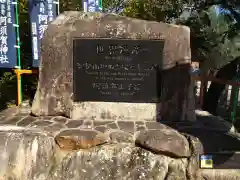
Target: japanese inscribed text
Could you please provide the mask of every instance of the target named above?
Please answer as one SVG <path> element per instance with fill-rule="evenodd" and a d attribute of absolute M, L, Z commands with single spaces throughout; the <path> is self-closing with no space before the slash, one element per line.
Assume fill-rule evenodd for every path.
<path fill-rule="evenodd" d="M 40 59 L 40 46 L 41 40 L 43 37 L 44 33 L 47 28 L 49 22 L 53 21 L 56 17 L 56 13 L 58 4 L 56 1 L 52 0 L 30 0 L 28 1 L 29 5 L 29 10 L 31 27 L 32 43 L 32 51 L 33 57 L 32 66 L 35 67 L 39 67 Z"/>
<path fill-rule="evenodd" d="M 98 12 L 102 11 L 102 5 L 101 4 L 102 0 L 85 0 L 87 7 L 87 12 Z"/>
<path fill-rule="evenodd" d="M 15 19 L 15 5 L 16 5 L 13 0 L 0 0 L 0 67 L 3 68 L 13 68 L 18 65 L 17 64 L 17 59 L 16 48 L 19 48 L 16 46 Z"/>
<path fill-rule="evenodd" d="M 73 81 L 74 101 L 93 101 L 116 102 L 150 103 L 156 103 L 160 101 L 161 91 L 161 75 L 163 59 L 163 54 L 164 40 L 135 40 L 105 39 L 85 39 L 82 38 L 73 40 Z"/>

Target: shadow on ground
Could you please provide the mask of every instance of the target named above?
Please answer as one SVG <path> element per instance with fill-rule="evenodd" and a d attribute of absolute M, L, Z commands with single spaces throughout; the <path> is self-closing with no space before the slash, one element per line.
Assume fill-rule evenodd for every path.
<path fill-rule="evenodd" d="M 233 128 L 230 123 L 226 121 L 222 121 L 220 118 L 218 123 L 218 117 L 212 116 L 201 116 L 197 115 L 197 122 L 193 123 L 189 122 L 160 122 L 177 130 L 181 133 L 191 135 L 198 138 L 201 142 L 204 149 L 204 154 L 211 154 L 215 157 L 214 161 L 214 165 L 220 168 L 240 168 L 240 154 L 235 153 L 240 151 L 240 134 L 233 132 Z M 213 155 L 220 152 L 220 155 Z M 227 152 L 225 154 L 222 152 Z"/>

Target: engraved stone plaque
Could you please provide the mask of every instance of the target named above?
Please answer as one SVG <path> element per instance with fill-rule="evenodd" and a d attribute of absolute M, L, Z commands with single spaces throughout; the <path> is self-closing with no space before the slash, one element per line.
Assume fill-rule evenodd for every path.
<path fill-rule="evenodd" d="M 114 102 L 146 103 L 155 103 L 160 102 L 161 90 L 161 76 L 163 60 L 163 56 L 164 40 L 144 40 L 122 39 L 95 39 L 79 38 L 73 40 L 73 85 L 74 101 L 91 101 Z"/>

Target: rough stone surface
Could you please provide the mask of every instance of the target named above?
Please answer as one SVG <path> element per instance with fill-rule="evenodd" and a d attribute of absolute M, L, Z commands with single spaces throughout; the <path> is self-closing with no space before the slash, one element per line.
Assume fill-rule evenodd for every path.
<path fill-rule="evenodd" d="M 189 143 L 189 147 L 191 152 L 191 155 L 189 159 L 188 160 L 187 172 L 187 177 L 192 180 L 199 179 L 200 175 L 200 172 L 198 170 L 200 166 L 199 161 L 199 159 L 200 155 L 204 154 L 204 150 L 203 146 L 198 138 L 194 136 L 188 134 L 184 134 L 184 135 L 187 139 Z"/>
<path fill-rule="evenodd" d="M 118 130 L 111 130 L 113 131 L 109 131 L 108 134 L 109 137 L 111 141 L 109 142 L 115 143 L 119 143 L 124 142 L 129 143 L 133 142 L 133 136 L 131 134 Z"/>
<path fill-rule="evenodd" d="M 47 179 L 49 173 L 54 162 L 54 152 L 55 146 L 54 139 L 42 131 L 38 129 L 21 127 L 8 125 L 4 126 L 0 126 L 0 163 L 0 179 L 2 178 L 7 180 L 12 178 L 14 180 L 20 180 Z"/>
<path fill-rule="evenodd" d="M 140 120 L 144 119 L 153 120 L 159 119 L 168 121 L 185 119 L 186 120 L 195 120 L 194 107 L 190 102 L 194 101 L 193 94 L 187 93 L 194 89 L 190 85 L 190 65 L 191 61 L 190 40 L 190 31 L 188 27 L 134 19 L 111 14 L 72 12 L 65 12 L 56 18 L 48 27 L 44 34 L 41 51 L 41 65 L 39 71 L 39 81 L 32 108 L 32 113 L 37 116 L 56 115 L 64 115 L 73 119 L 80 119 L 85 118 L 97 120 Z M 114 38 L 147 39 L 165 39 L 163 64 L 162 83 L 162 100 L 160 104 L 150 103 L 136 103 L 94 102 L 85 102 L 73 103 L 72 96 L 73 98 L 72 77 L 73 68 L 72 57 L 73 53 L 72 42 L 72 37 L 99 38 Z"/>
<path fill-rule="evenodd" d="M 205 170 L 201 170 L 202 180 L 239 180 L 240 178 L 240 174 L 239 170 L 228 169 L 214 170 L 209 170 L 203 169 Z"/>
<path fill-rule="evenodd" d="M 120 179 L 123 180 L 148 180 L 153 179 L 160 180 L 169 179 L 175 180 L 179 179 L 182 180 L 186 180 L 186 173 L 187 159 L 174 159 L 161 155 L 156 155 L 148 151 L 132 145 L 120 144 L 115 145 L 108 145 L 92 149 L 87 152 L 85 151 L 74 152 L 70 155 L 64 157 L 62 161 L 53 173 L 56 175 L 53 180 L 63 180 L 67 179 L 75 180 L 79 180 L 79 176 L 81 180 L 101 180 L 99 179 L 110 180 Z"/>
<path fill-rule="evenodd" d="M 168 129 L 162 129 L 160 130 L 149 130 L 141 132 L 139 134 L 136 139 L 136 144 L 143 148 L 150 150 L 158 154 L 164 154 L 168 156 L 175 157 L 190 157 L 190 153 L 189 144 L 186 138 L 180 134 L 176 131 Z"/>
<path fill-rule="evenodd" d="M 228 132 L 232 132 L 232 133 L 236 132 L 236 130 L 234 126 L 229 122 L 224 120 L 224 119 L 220 117 L 214 116 L 213 115 L 206 111 L 201 110 L 197 109 L 199 110 L 195 110 L 195 113 L 197 117 L 204 125 L 204 126 L 211 127 L 213 129 L 221 129 L 223 131 Z"/>
<path fill-rule="evenodd" d="M 73 150 L 84 149 L 91 148 L 91 147 L 103 144 L 107 141 L 107 138 L 101 132 L 97 132 L 96 130 L 71 129 L 73 130 L 65 130 L 61 131 L 57 136 L 56 134 L 55 140 L 60 147 L 60 148 L 64 149 Z"/>
<path fill-rule="evenodd" d="M 199 154 L 210 152 L 227 151 L 235 152 L 240 150 L 239 134 L 228 131 L 224 133 L 223 129 L 217 130 L 218 123 L 210 125 L 215 129 L 203 126 L 207 124 L 200 122 L 201 117 L 196 125 L 184 122 L 172 123 L 169 122 L 161 123 L 137 120 L 134 123 L 133 133 L 129 133 L 129 127 L 122 125 L 120 130 L 117 120 L 96 121 L 89 119 L 82 119 L 82 124 L 76 119 L 76 126 L 67 127 L 67 124 L 72 124 L 74 120 L 59 116 L 54 117 L 50 116 L 38 117 L 33 117 L 28 114 L 29 107 L 20 107 L 14 110 L 9 109 L 4 112 L 18 111 L 6 119 L 7 114 L 1 112 L 0 139 L 0 180 L 7 180 L 92 180 L 108 179 L 137 180 L 226 180 L 239 180 L 240 170 L 209 170 L 199 169 Z M 151 140 L 150 143 L 146 143 L 150 148 L 136 145 L 141 136 L 146 139 Z M 233 165 L 240 162 L 240 159 L 236 158 L 234 164 L 229 164 L 231 158 L 225 158 L 215 164 L 226 164 Z M 105 137 L 106 143 L 99 145 L 96 135 L 100 135 L 100 137 Z M 141 131 L 137 130 L 139 126 L 146 128 Z M 99 128 L 103 128 L 103 132 L 98 131 Z M 156 153 L 157 148 L 162 150 Z M 148 132 L 147 137 L 143 132 Z M 44 123 L 33 123 L 42 121 Z M 222 124 L 218 128 L 223 128 Z M 177 147 L 179 152 L 175 152 Z M 128 121 L 119 121 L 122 123 Z M 61 148 L 58 143 L 62 144 Z M 165 132 L 166 136 L 162 136 Z"/>

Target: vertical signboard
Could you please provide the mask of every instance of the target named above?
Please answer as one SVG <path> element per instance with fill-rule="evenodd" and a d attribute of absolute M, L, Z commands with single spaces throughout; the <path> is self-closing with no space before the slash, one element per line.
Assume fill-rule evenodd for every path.
<path fill-rule="evenodd" d="M 40 46 L 41 40 L 43 37 L 44 32 L 47 28 L 49 22 L 53 21 L 57 14 L 56 14 L 58 2 L 51 0 L 28 0 L 29 6 L 30 24 L 31 28 L 32 42 L 32 55 L 33 53 L 32 66 L 35 67 L 39 67 L 40 61 Z"/>
<path fill-rule="evenodd" d="M 15 25 L 16 27 L 15 20 L 15 7 L 16 3 L 11 0 L 0 0 L 0 68 L 13 68 L 18 65 L 17 64 L 16 48 L 19 48 L 16 46 L 16 42 Z"/>
<path fill-rule="evenodd" d="M 86 12 L 101 12 L 102 10 L 102 0 L 84 0 L 83 5 L 85 13 Z"/>

